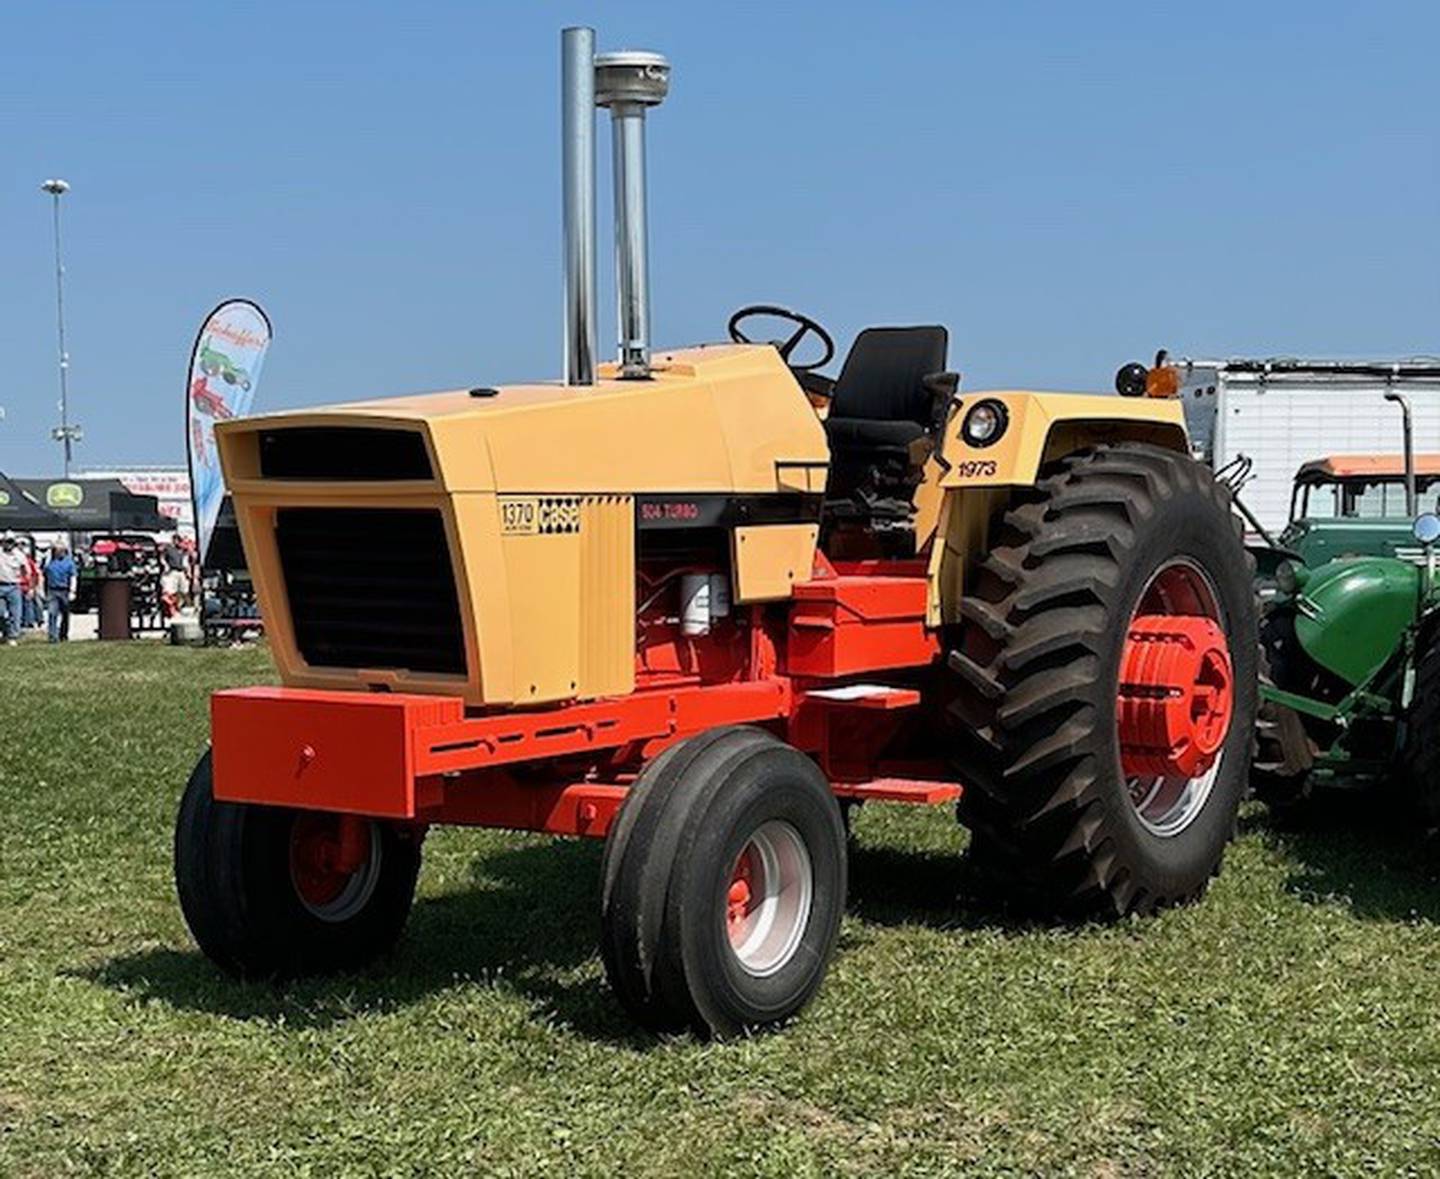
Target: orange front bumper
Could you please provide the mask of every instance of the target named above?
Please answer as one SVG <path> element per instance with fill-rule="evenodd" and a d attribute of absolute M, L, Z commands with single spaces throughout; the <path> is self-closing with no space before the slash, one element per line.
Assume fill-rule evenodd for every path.
<path fill-rule="evenodd" d="M 214 693 L 211 702 L 214 796 L 221 800 L 351 812 L 378 817 L 412 819 L 417 816 L 417 733 L 464 718 L 461 698 L 274 688 L 249 688 Z"/>

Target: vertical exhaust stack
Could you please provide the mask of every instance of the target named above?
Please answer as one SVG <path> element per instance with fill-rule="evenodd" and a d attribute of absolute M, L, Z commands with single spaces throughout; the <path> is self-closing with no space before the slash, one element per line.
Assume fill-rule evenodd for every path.
<path fill-rule="evenodd" d="M 595 103 L 611 110 L 612 128 L 620 377 L 627 379 L 645 379 L 650 371 L 648 248 L 646 201 L 645 122 L 647 108 L 662 103 L 668 92 L 670 69 L 668 61 L 659 54 L 641 51 L 606 53 L 595 58 Z"/>
<path fill-rule="evenodd" d="M 583 26 L 562 29 L 562 149 L 565 295 L 563 360 L 565 385 L 594 385 L 596 345 L 595 77 L 594 30 Z"/>
<path fill-rule="evenodd" d="M 1383 395 L 1384 399 L 1398 404 L 1402 412 L 1403 441 L 1404 483 L 1407 516 L 1413 519 L 1418 514 L 1418 501 L 1414 453 L 1412 411 L 1409 399 L 1406 395 L 1393 390 L 1387 390 Z"/>

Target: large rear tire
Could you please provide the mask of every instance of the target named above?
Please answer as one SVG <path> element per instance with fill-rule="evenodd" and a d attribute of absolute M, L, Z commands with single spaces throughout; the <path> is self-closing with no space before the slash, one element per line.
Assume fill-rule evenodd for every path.
<path fill-rule="evenodd" d="M 950 710 L 965 793 L 958 808 L 961 821 L 972 828 L 977 872 L 1026 908 L 1082 918 L 1144 912 L 1199 896 L 1220 866 L 1247 783 L 1256 700 L 1255 618 L 1251 571 L 1226 489 L 1190 458 L 1158 447 L 1125 443 L 1097 447 L 1048 464 L 1035 486 L 1017 491 L 991 524 L 989 552 L 967 574 L 959 629 L 949 656 L 955 694 Z M 1192 777 L 1125 774 L 1116 704 L 1127 637 L 1139 617 L 1152 613 L 1208 617 L 1225 637 L 1231 669 L 1231 710 L 1216 759 Z"/>
<path fill-rule="evenodd" d="M 796 1015 L 819 989 L 834 949 L 845 901 L 846 841 L 838 804 L 814 761 L 761 730 L 727 727 L 679 743 L 648 767 L 631 791 L 610 834 L 602 867 L 602 953 L 608 978 L 625 1008 L 646 1027 L 662 1033 L 689 1029 L 702 1036 L 726 1037 L 776 1026 Z"/>
<path fill-rule="evenodd" d="M 1440 617 L 1421 627 L 1416 640 L 1414 689 L 1405 719 L 1406 725 L 1401 754 L 1401 766 L 1404 784 L 1412 794 L 1422 820 L 1430 827 L 1440 826 Z"/>
<path fill-rule="evenodd" d="M 354 868 L 348 871 L 334 868 L 340 815 L 216 801 L 213 795 L 211 754 L 207 750 L 190 777 L 177 818 L 174 848 L 176 886 L 184 917 L 201 951 L 224 970 L 241 977 L 293 976 L 359 968 L 391 948 L 400 935 L 411 907 L 421 857 L 420 834 L 376 820 L 359 820 Z"/>

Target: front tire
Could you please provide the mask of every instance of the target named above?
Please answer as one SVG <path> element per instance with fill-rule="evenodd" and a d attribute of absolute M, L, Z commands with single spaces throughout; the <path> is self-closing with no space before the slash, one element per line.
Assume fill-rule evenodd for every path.
<path fill-rule="evenodd" d="M 812 760 L 762 730 L 722 727 L 673 746 L 642 773 L 611 831 L 602 868 L 602 951 L 608 978 L 626 1009 L 646 1027 L 663 1032 L 689 1029 L 702 1036 L 726 1037 L 777 1026 L 801 1011 L 821 985 L 833 952 L 844 907 L 847 866 L 844 825 L 830 786 Z"/>
<path fill-rule="evenodd" d="M 207 751 L 190 777 L 177 818 L 174 848 L 176 886 L 184 918 L 200 949 L 226 972 L 243 977 L 293 976 L 360 968 L 391 948 L 400 935 L 411 907 L 421 856 L 420 835 L 392 824 L 364 818 L 351 828 L 347 862 L 336 866 L 342 831 L 340 815 L 224 802 L 214 799 L 211 752 Z"/>
<path fill-rule="evenodd" d="M 975 858 L 986 878 L 1027 908 L 1081 917 L 1147 912 L 1198 896 L 1218 870 L 1247 784 L 1256 699 L 1255 619 L 1251 572 L 1227 492 L 1207 470 L 1185 456 L 1153 446 L 1126 443 L 1096 447 L 1049 464 L 1034 487 L 1019 490 L 991 523 L 989 552 L 970 569 L 949 664 L 955 675 L 951 715 L 965 791 L 958 815 L 973 830 Z M 1152 614 L 1213 623 L 1229 653 L 1229 716 L 1204 771 L 1148 774 L 1123 761 L 1119 705 L 1122 663 L 1139 619 Z"/>

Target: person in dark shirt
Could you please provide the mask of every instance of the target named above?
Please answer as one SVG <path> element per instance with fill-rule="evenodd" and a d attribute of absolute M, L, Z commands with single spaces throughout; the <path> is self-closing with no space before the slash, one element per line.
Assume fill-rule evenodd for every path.
<path fill-rule="evenodd" d="M 177 534 L 172 534 L 167 538 L 162 537 L 161 557 L 164 563 L 164 570 L 161 581 L 162 601 L 167 618 L 174 617 L 179 610 L 188 605 L 191 591 L 191 580 L 189 570 L 189 557 Z"/>
<path fill-rule="evenodd" d="M 162 553 L 167 568 L 172 571 L 186 572 L 188 566 L 188 556 L 180 541 L 178 534 L 170 534 L 163 546 Z"/>
<path fill-rule="evenodd" d="M 68 640 L 72 597 L 74 592 L 77 572 L 75 562 L 69 554 L 67 545 L 62 541 L 53 545 L 43 571 L 47 610 L 48 641 L 52 643 Z"/>

